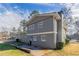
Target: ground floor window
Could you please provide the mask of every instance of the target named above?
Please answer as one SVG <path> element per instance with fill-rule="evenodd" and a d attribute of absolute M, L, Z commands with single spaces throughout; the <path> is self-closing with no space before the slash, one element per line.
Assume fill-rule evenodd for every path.
<path fill-rule="evenodd" d="M 41 35 L 41 41 L 44 42 L 46 41 L 45 37 L 47 36 L 45 35 Z"/>
<path fill-rule="evenodd" d="M 37 36 L 33 36 L 33 41 L 37 41 Z"/>

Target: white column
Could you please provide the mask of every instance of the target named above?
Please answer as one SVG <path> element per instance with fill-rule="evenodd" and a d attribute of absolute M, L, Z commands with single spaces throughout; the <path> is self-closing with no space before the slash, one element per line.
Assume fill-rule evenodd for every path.
<path fill-rule="evenodd" d="M 56 19 L 53 19 L 53 31 L 56 32 L 57 32 L 57 23 Z M 56 49 L 56 43 L 57 37 L 57 33 L 54 33 L 53 39 L 54 41 L 54 45 Z"/>
<path fill-rule="evenodd" d="M 57 23 L 57 33 L 58 31 L 57 36 L 57 42 L 64 42 L 63 33 L 63 15 L 61 14 L 62 19 L 58 20 Z"/>

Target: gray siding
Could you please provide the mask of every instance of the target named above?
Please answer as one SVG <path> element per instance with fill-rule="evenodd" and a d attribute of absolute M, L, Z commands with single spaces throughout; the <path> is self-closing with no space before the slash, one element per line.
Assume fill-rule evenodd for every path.
<path fill-rule="evenodd" d="M 31 35 L 30 36 L 30 40 L 32 41 L 32 45 L 35 46 L 37 46 L 45 48 L 56 48 L 56 45 L 57 35 L 56 31 L 57 33 L 57 22 L 54 18 L 53 20 L 53 17 L 50 17 L 48 18 L 43 21 L 40 21 L 44 23 L 43 24 L 42 28 L 38 27 L 38 22 L 34 24 L 34 30 L 29 31 L 28 29 L 28 34 L 31 33 L 36 33 L 45 32 L 54 31 L 55 33 L 50 34 L 46 34 L 47 35 L 44 34 L 42 34 L 46 36 L 45 37 L 45 39 L 47 41 L 43 42 L 41 41 L 41 37 L 42 35 L 36 35 L 34 36 L 37 36 L 37 41 L 33 41 L 33 37 L 34 35 Z"/>
<path fill-rule="evenodd" d="M 43 28 L 37 27 L 39 28 L 38 31 L 39 32 L 46 32 L 53 31 L 53 23 L 52 19 L 53 21 L 53 17 L 49 18 L 48 18 L 43 21 Z"/>
<path fill-rule="evenodd" d="M 30 40 L 32 43 L 33 46 L 43 47 L 42 48 L 52 48 L 53 49 L 53 48 L 56 48 L 56 44 L 57 42 L 63 42 L 65 40 L 63 39 L 63 25 L 62 24 L 63 24 L 63 21 L 62 20 L 63 18 L 59 20 L 56 20 L 53 16 L 52 17 L 48 17 L 46 16 L 46 17 L 39 18 L 37 17 L 35 20 L 39 19 L 39 21 L 31 24 L 29 26 L 31 25 L 33 25 L 33 29 L 29 30 L 29 27 L 27 27 L 27 32 L 29 34 L 37 33 L 37 34 L 34 35 L 28 35 L 25 37 L 25 36 L 20 37 L 22 38 L 21 41 L 26 42 L 26 43 L 29 43 Z M 43 33 L 43 32 L 50 32 L 50 31 L 55 33 L 48 33 L 48 34 L 38 34 L 38 33 Z M 41 36 L 45 35 L 45 39 L 46 41 L 43 41 L 41 40 Z M 43 24 L 41 28 L 39 27 L 39 22 L 43 22 Z M 33 37 L 36 36 L 36 41 L 33 40 Z M 42 20 L 42 19 L 45 19 L 45 20 Z M 40 19 L 41 19 L 41 20 Z"/>
<path fill-rule="evenodd" d="M 42 48 L 56 48 L 56 45 L 55 45 L 56 44 L 54 38 L 55 35 L 54 34 L 47 34 L 47 35 L 45 35 L 45 41 L 42 41 L 41 38 L 42 35 L 37 35 L 37 41 L 34 41 L 32 40 L 32 44 L 33 46 L 42 47 Z M 32 39 L 32 38 L 31 38 Z"/>
<path fill-rule="evenodd" d="M 39 25 L 38 21 L 37 23 L 34 23 L 34 29 L 30 30 L 28 30 L 30 28 L 26 27 L 29 28 L 27 30 L 28 33 L 35 33 L 44 32 L 53 31 L 54 30 L 53 27 L 53 20 L 52 22 L 53 18 L 54 17 L 50 17 L 42 21 L 39 22 L 43 22 L 43 25 L 41 29 L 38 25 Z M 29 26 L 30 26 L 30 25 L 29 24 Z"/>
<path fill-rule="evenodd" d="M 28 44 L 29 42 L 29 38 L 30 40 L 29 36 L 27 36 L 24 34 L 20 34 L 15 37 L 17 38 L 22 42 L 24 42 Z"/>

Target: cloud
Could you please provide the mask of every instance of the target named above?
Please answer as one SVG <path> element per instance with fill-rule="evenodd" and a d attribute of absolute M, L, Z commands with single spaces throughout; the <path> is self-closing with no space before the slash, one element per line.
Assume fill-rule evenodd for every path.
<path fill-rule="evenodd" d="M 6 12 L 6 13 L 0 16 L 0 27 L 6 27 L 12 29 L 10 28 L 17 27 L 15 28 L 19 27 L 19 24 L 22 19 L 22 17 L 15 13 L 10 12 Z"/>
<path fill-rule="evenodd" d="M 14 6 L 13 8 L 18 9 L 18 6 Z"/>
<path fill-rule="evenodd" d="M 53 6 L 57 6 L 55 5 L 60 3 L 39 3 L 39 5 L 49 6 L 49 7 Z"/>
<path fill-rule="evenodd" d="M 27 12 L 25 12 L 19 9 L 18 6 L 15 6 L 14 8 L 9 6 L 7 7 L 2 4 L 0 4 L 0 32 L 2 27 L 8 28 L 10 31 L 14 27 L 18 28 L 21 20 L 23 20 L 24 18 L 27 18 L 28 15 L 29 15 L 29 11 L 27 10 Z M 20 14 L 23 13 L 23 15 Z M 15 10 L 14 9 L 15 8 Z M 25 15 L 23 16 L 23 15 Z M 3 11 L 3 12 L 2 12 Z"/>

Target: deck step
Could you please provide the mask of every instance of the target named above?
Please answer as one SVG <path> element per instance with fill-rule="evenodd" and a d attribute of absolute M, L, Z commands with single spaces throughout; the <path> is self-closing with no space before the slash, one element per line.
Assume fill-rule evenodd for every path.
<path fill-rule="evenodd" d="M 18 49 L 19 49 L 28 53 L 29 53 L 34 56 L 41 56 L 49 52 L 50 51 L 43 50 L 40 48 L 32 46 L 29 46 L 25 44 L 24 45 L 20 45 L 18 46 L 12 43 L 12 45 L 10 42 L 10 46 L 11 45 L 17 48 Z"/>
<path fill-rule="evenodd" d="M 26 47 L 17 46 L 14 44 L 9 44 L 17 48 L 18 49 L 22 50 L 29 53 L 31 52 L 31 49 L 25 48 Z"/>

